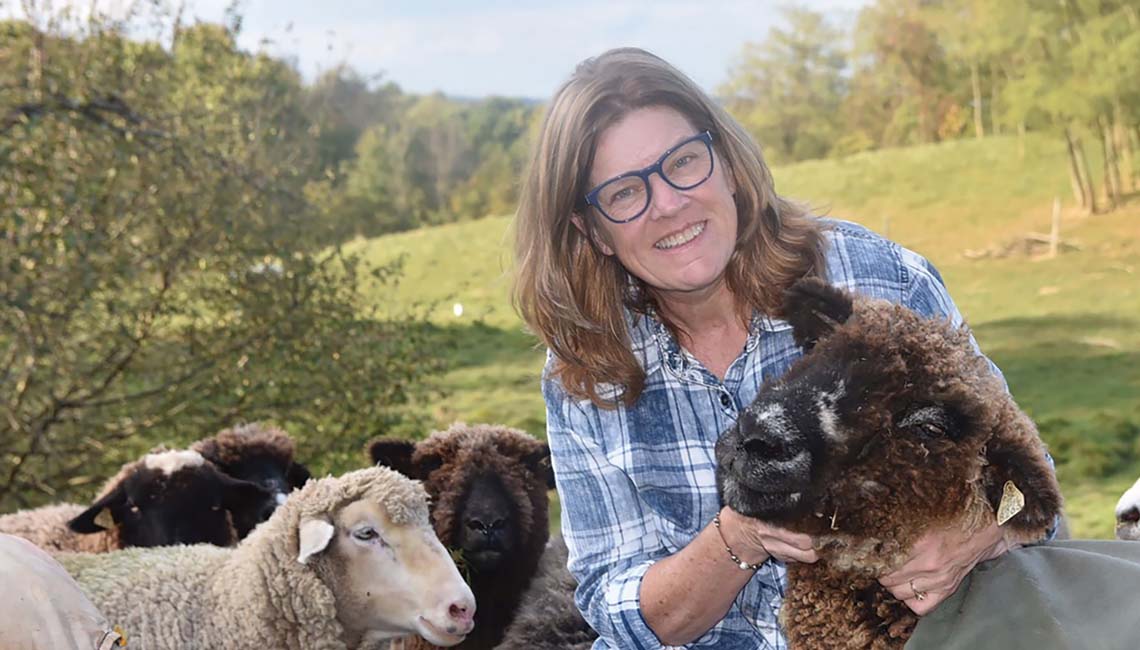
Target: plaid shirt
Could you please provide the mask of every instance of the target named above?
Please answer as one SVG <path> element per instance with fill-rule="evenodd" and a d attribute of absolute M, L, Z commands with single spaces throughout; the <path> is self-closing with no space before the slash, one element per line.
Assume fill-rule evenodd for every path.
<path fill-rule="evenodd" d="M 715 481 L 714 446 L 720 434 L 733 424 L 740 410 L 752 401 L 764 381 L 781 376 L 801 354 L 786 322 L 758 315 L 753 318 L 745 347 L 720 381 L 682 347 L 657 319 L 627 317 L 632 349 L 647 374 L 644 389 L 634 406 L 606 410 L 569 396 L 548 374 L 543 381 L 548 436 L 562 509 L 562 531 L 569 549 L 569 568 L 579 581 L 576 604 L 600 636 L 593 648 L 663 648 L 661 643 L 647 625 L 640 612 L 639 593 L 642 576 L 655 561 L 681 550 L 709 523 L 720 508 Z M 853 223 L 825 219 L 826 275 L 829 282 L 863 294 L 903 304 L 923 315 L 950 319 L 955 325 L 963 322 L 937 271 L 924 258 Z M 750 650 L 787 648 L 776 618 L 786 586 L 786 570 L 780 560 L 768 559 L 738 595 L 725 618 L 688 647 Z"/>

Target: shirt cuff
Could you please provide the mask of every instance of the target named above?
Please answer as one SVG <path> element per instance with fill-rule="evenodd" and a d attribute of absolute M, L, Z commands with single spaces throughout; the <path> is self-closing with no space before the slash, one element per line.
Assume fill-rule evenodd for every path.
<path fill-rule="evenodd" d="M 644 562 L 633 566 L 612 577 L 606 590 L 606 604 L 612 627 L 619 647 L 641 650 L 658 650 L 666 647 L 661 642 L 645 621 L 640 606 L 640 588 L 644 576 L 653 562 Z"/>

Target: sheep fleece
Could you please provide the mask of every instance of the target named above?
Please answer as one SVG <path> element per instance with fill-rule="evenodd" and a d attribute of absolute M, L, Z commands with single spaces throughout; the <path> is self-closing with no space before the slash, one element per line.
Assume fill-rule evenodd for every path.
<path fill-rule="evenodd" d="M 202 545 L 123 550 L 101 555 L 63 554 L 58 559 L 84 588 L 99 609 L 124 630 L 131 648 L 146 650 L 218 649 L 223 650 L 276 649 L 295 650 L 345 650 L 332 591 L 317 577 L 312 563 L 298 564 L 298 526 L 304 518 L 330 514 L 356 499 L 367 497 L 381 501 L 395 522 L 427 517 L 426 497 L 420 486 L 389 470 L 370 469 L 310 482 L 235 549 Z"/>

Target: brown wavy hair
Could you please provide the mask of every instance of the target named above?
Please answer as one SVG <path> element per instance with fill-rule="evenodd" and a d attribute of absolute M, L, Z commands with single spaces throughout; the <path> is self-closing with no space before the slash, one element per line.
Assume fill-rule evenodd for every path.
<path fill-rule="evenodd" d="M 596 232 L 593 219 L 587 217 L 584 197 L 599 135 L 629 113 L 645 107 L 668 107 L 680 113 L 699 131 L 712 131 L 716 153 L 735 182 L 738 229 L 737 244 L 726 269 L 726 280 L 744 322 L 752 311 L 779 317 L 784 292 L 795 280 L 822 270 L 822 241 L 819 223 L 801 206 L 778 196 L 759 147 L 741 126 L 685 75 L 655 55 L 636 48 L 620 48 L 583 61 L 556 93 L 547 111 L 521 189 L 520 204 L 514 223 L 515 245 L 514 306 L 528 325 L 554 353 L 552 372 L 570 395 L 610 408 L 617 402 L 601 397 L 603 383 L 620 389 L 620 400 L 632 405 L 644 387 L 645 373 L 630 348 L 625 309 L 641 315 L 654 310 L 676 337 L 682 332 L 659 307 L 653 289 L 628 273 L 615 256 L 604 255 L 593 242 Z M 572 221 L 575 214 L 590 233 L 583 233 Z"/>

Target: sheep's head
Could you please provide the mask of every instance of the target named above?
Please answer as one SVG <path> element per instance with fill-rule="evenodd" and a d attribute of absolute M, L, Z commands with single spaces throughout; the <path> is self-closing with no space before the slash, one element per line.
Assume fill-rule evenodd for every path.
<path fill-rule="evenodd" d="M 231 477 L 256 483 L 266 489 L 269 496 L 260 502 L 247 504 L 247 507 L 233 511 L 234 526 L 240 538 L 244 538 L 256 525 L 266 520 L 294 488 L 302 487 L 311 476 L 307 468 L 294 460 L 294 443 L 287 433 L 280 429 L 260 423 L 251 423 L 224 430 L 213 436 L 194 443 L 191 448 L 197 451 Z"/>
<path fill-rule="evenodd" d="M 521 551 L 538 558 L 530 551 L 543 548 L 548 538 L 548 489 L 554 485 L 548 446 L 523 432 L 505 427 L 456 423 L 446 431 L 436 433 L 420 443 L 403 440 L 377 439 L 368 446 L 372 462 L 394 468 L 408 476 L 423 480 L 433 502 L 432 518 L 439 538 L 451 548 L 461 551 L 465 563 L 476 573 L 489 573 Z"/>
<path fill-rule="evenodd" d="M 1115 509 L 1116 521 L 1115 531 L 1117 539 L 1140 541 L 1140 478 L 1135 484 L 1122 495 Z"/>
<path fill-rule="evenodd" d="M 336 598 L 336 616 L 350 638 L 376 640 L 418 634 L 437 646 L 458 645 L 473 628 L 476 603 L 470 589 L 460 575 L 450 555 L 437 538 L 429 523 L 426 493 L 419 484 L 387 468 L 372 468 L 309 483 L 282 511 L 297 522 L 297 561 L 312 568 Z"/>
<path fill-rule="evenodd" d="M 955 522 L 980 528 L 992 521 L 1007 481 L 1023 492 L 1027 507 L 1010 522 L 1024 540 L 1041 537 L 1060 508 L 1060 494 L 1033 427 L 970 342 L 968 333 L 886 301 L 858 298 L 815 279 L 798 282 L 786 297 L 784 311 L 798 342 L 809 351 L 779 380 L 764 385 L 755 400 L 716 444 L 718 488 L 725 503 L 739 512 L 816 535 L 836 533 L 897 542 L 893 547 L 907 547 L 927 526 Z"/>
<path fill-rule="evenodd" d="M 272 493 L 257 484 L 233 478 L 218 470 L 195 451 L 168 451 L 150 454 L 126 467 L 115 484 L 85 511 L 68 523 L 74 532 L 86 534 L 117 528 L 120 543 L 123 547 L 205 543 L 226 546 L 237 541 L 231 519 L 233 512 L 246 510 L 272 498 Z"/>

